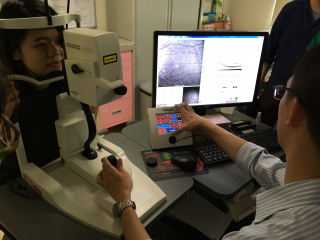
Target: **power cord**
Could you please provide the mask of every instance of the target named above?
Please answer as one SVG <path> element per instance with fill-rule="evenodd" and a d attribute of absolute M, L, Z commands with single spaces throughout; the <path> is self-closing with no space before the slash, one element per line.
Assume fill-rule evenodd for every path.
<path fill-rule="evenodd" d="M 229 120 L 230 120 L 228 116 L 227 116 L 223 113 L 221 112 L 219 108 L 216 108 L 217 111 L 223 116 Z"/>
<path fill-rule="evenodd" d="M 208 142 L 209 139 L 204 135 L 200 134 L 196 134 L 196 135 L 185 137 L 178 140 L 174 143 L 171 149 L 171 156 L 173 156 L 173 150 L 176 143 L 184 139 L 186 139 L 192 137 L 200 136 L 204 137 Z M 185 153 L 190 153 L 194 151 L 192 151 L 185 151 Z"/>

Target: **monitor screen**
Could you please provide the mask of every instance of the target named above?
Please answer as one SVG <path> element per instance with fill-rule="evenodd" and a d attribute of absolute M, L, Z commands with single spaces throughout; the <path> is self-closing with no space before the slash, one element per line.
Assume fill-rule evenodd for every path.
<path fill-rule="evenodd" d="M 153 89 L 152 93 L 153 101 L 153 107 L 169 107 L 181 102 L 185 101 L 192 106 L 195 110 L 200 109 L 235 106 L 240 105 L 247 105 L 256 101 L 262 66 L 262 62 L 267 40 L 268 33 L 264 32 L 224 32 L 202 31 L 157 31 L 154 33 L 153 80 Z"/>

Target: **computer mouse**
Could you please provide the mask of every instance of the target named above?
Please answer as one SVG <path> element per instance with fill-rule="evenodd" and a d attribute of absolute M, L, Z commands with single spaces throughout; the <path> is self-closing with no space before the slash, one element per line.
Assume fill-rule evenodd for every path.
<path fill-rule="evenodd" d="M 176 154 L 178 155 L 173 155 L 171 158 L 171 162 L 176 165 L 180 168 L 186 171 L 190 171 L 194 170 L 197 165 L 197 160 L 193 157 L 189 155 L 183 154 Z"/>

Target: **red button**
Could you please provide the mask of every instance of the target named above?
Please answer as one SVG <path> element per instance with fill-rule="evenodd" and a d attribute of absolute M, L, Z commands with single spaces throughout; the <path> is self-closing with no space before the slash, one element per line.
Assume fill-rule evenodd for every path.
<path fill-rule="evenodd" d="M 164 119 L 158 119 L 157 122 L 157 124 L 164 124 L 165 123 Z"/>
<path fill-rule="evenodd" d="M 171 128 L 175 128 L 178 127 L 178 123 L 171 123 L 170 126 Z"/>
<path fill-rule="evenodd" d="M 163 134 L 166 133 L 166 128 L 159 128 L 158 130 L 159 134 Z"/>

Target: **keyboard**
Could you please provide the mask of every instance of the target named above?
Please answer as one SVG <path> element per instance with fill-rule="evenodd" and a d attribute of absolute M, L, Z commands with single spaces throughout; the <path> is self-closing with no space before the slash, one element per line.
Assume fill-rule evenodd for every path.
<path fill-rule="evenodd" d="M 192 147 L 197 153 L 204 163 L 208 165 L 223 161 L 232 160 L 228 156 L 218 145 L 215 141 L 211 140 L 207 141 L 193 144 Z M 237 136 L 249 142 L 251 142 L 264 148 L 269 151 L 274 150 L 281 149 L 277 139 L 277 131 L 272 128 L 267 129 L 254 132 L 242 134 L 234 134 Z"/>

